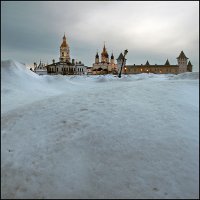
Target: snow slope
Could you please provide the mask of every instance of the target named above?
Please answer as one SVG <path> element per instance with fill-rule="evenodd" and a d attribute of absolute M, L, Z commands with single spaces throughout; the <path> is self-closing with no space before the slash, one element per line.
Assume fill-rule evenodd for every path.
<path fill-rule="evenodd" d="M 2 106 L 2 113 L 13 109 L 19 106 L 27 105 L 37 100 L 40 100 L 63 93 L 64 90 L 71 90 L 71 85 L 75 84 L 67 80 L 62 76 L 58 76 L 54 77 L 50 76 L 40 76 L 30 70 L 26 68 L 26 66 L 15 61 L 9 60 L 1 62 L 1 92 L 3 95 L 1 96 Z"/>
<path fill-rule="evenodd" d="M 112 75 L 104 76 L 39 76 L 25 69 L 21 64 L 11 61 L 2 62 L 2 93 L 1 138 L 2 144 L 1 163 L 1 192 L 2 198 L 83 198 L 191 198 L 199 198 L 199 82 L 199 72 L 176 75 L 165 75 L 143 74 L 124 76 L 120 79 Z"/>

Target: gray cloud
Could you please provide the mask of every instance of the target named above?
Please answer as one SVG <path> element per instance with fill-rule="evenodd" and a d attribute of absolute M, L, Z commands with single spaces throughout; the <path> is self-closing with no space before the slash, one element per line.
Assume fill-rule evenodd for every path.
<path fill-rule="evenodd" d="M 2 59 L 14 58 L 27 63 L 32 63 L 41 59 L 50 62 L 53 58 L 58 60 L 59 56 L 59 47 L 62 40 L 63 33 L 65 32 L 70 46 L 72 57 L 83 61 L 86 65 L 91 66 L 94 61 L 94 57 L 97 49 L 101 51 L 103 46 L 103 42 L 106 41 L 106 45 L 109 53 L 113 52 L 116 58 L 120 52 L 127 48 L 130 52 L 127 54 L 128 64 L 141 64 L 148 60 L 152 63 L 164 63 L 167 57 L 173 65 L 176 63 L 176 58 L 182 49 L 195 66 L 198 71 L 199 65 L 199 2 L 123 2 L 94 2 L 69 2 L 65 2 L 51 1 L 49 2 L 2 2 L 1 8 L 2 34 L 1 43 Z"/>

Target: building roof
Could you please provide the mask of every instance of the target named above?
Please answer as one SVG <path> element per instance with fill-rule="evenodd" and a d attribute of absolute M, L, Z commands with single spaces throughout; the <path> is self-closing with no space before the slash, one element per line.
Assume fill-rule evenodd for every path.
<path fill-rule="evenodd" d="M 50 67 L 51 65 L 51 67 L 53 66 L 64 65 L 62 64 L 70 66 L 75 66 L 70 62 L 65 63 L 67 62 L 54 62 L 56 63 L 52 63 L 46 66 L 46 67 Z"/>
<path fill-rule="evenodd" d="M 178 59 L 188 59 L 185 55 L 183 51 L 181 51 L 180 55 L 176 58 Z"/>
<path fill-rule="evenodd" d="M 112 52 L 111 59 L 114 59 L 113 53 Z"/>
<path fill-rule="evenodd" d="M 165 65 L 167 65 L 167 66 L 171 64 L 169 62 L 167 58 Z"/>
<path fill-rule="evenodd" d="M 41 62 L 41 59 L 40 62 L 38 65 L 38 66 L 35 67 L 35 70 L 38 69 L 36 70 L 41 69 L 39 70 L 43 69 L 46 69 L 45 64 Z"/>
<path fill-rule="evenodd" d="M 98 52 L 97 51 L 96 58 L 99 58 Z"/>
<path fill-rule="evenodd" d="M 189 61 L 187 66 L 192 66 L 191 62 Z"/>
<path fill-rule="evenodd" d="M 118 56 L 117 60 L 122 60 L 124 57 L 122 53 L 120 53 L 119 58 Z"/>
<path fill-rule="evenodd" d="M 150 65 L 148 61 L 148 59 L 145 65 Z"/>
<path fill-rule="evenodd" d="M 107 58 L 108 58 L 108 54 L 106 48 L 105 47 L 105 43 L 104 45 L 103 50 L 101 54 L 103 56 Z"/>
<path fill-rule="evenodd" d="M 67 47 L 69 45 L 65 42 L 67 41 L 63 41 L 60 47 Z"/>
<path fill-rule="evenodd" d="M 68 43 L 67 45 L 65 34 L 64 33 L 63 40 L 63 41 L 60 47 L 68 47 Z"/>
<path fill-rule="evenodd" d="M 139 68 L 146 68 L 144 67 L 152 68 L 157 67 L 155 68 L 162 67 L 180 67 L 177 65 L 167 65 L 169 66 L 163 65 L 148 65 L 150 66 L 144 65 L 137 65 L 133 64 L 135 65 L 126 65 L 126 67 L 130 67 Z"/>
<path fill-rule="evenodd" d="M 107 58 L 108 58 L 108 53 L 106 52 L 102 52 L 101 55 Z"/>

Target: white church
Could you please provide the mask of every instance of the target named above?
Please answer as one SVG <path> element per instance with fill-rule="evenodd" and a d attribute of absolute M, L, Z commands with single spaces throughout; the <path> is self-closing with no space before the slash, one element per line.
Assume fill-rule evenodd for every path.
<path fill-rule="evenodd" d="M 70 56 L 70 49 L 68 44 L 66 38 L 65 34 L 64 34 L 62 43 L 60 47 L 60 55 L 59 62 L 55 62 L 55 60 L 53 59 L 51 64 L 46 64 L 48 65 L 43 64 L 40 60 L 38 67 L 36 63 L 34 63 L 34 72 L 35 72 L 40 75 L 44 75 L 46 74 L 51 75 L 55 75 L 59 74 L 64 75 L 80 75 L 87 74 L 87 68 L 81 61 L 77 62 L 77 60 L 75 63 L 75 59 L 71 59 Z"/>

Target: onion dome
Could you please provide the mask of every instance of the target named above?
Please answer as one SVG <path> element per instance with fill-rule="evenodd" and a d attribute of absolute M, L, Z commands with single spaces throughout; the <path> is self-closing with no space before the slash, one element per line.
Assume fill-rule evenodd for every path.
<path fill-rule="evenodd" d="M 105 43 L 103 49 L 103 50 L 101 54 L 102 56 L 108 58 L 108 54 L 106 48 L 105 47 Z"/>

